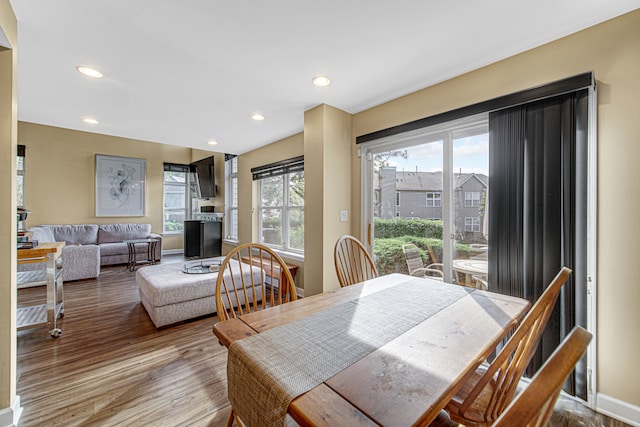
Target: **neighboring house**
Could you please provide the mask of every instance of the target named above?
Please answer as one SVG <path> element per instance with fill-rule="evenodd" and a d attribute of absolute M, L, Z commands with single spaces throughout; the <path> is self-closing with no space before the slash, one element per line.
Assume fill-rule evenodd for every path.
<path fill-rule="evenodd" d="M 374 199 L 374 216 L 383 219 L 401 218 L 408 219 L 416 218 L 425 219 L 442 219 L 442 201 L 443 183 L 442 172 L 416 172 L 397 171 L 395 167 L 385 167 L 380 170 L 380 174 L 375 174 Z M 483 216 L 485 199 L 488 186 L 488 178 L 485 174 L 465 173 L 454 173 L 454 210 L 456 239 L 468 243 L 486 243 L 483 236 Z"/>

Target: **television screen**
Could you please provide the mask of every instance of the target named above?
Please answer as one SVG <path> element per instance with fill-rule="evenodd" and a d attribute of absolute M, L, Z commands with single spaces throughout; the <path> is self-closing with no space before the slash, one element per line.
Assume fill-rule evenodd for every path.
<path fill-rule="evenodd" d="M 196 178 L 198 197 L 203 198 L 207 198 L 216 197 L 216 192 L 214 168 L 214 157 L 213 156 L 194 162 L 190 164 L 192 172 L 195 172 L 197 179 Z"/>

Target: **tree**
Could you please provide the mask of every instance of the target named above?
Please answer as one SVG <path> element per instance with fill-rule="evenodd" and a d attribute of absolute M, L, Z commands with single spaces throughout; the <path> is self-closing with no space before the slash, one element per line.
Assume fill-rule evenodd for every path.
<path fill-rule="evenodd" d="M 382 188 L 382 179 L 383 181 L 382 171 L 384 168 L 389 167 L 389 163 L 390 159 L 395 158 L 401 158 L 406 160 L 408 157 L 408 152 L 405 148 L 405 150 L 393 150 L 381 153 L 374 155 L 373 159 L 374 169 L 374 173 L 377 175 L 379 188 Z M 374 211 L 379 213 L 382 212 L 381 208 L 382 202 L 382 198 L 379 193 L 378 196 L 374 198 Z"/>
<path fill-rule="evenodd" d="M 405 160 L 408 158 L 408 152 L 405 148 L 405 150 L 392 150 L 387 152 L 376 154 L 374 157 L 374 170 L 379 172 L 379 170 L 385 167 L 389 167 L 389 160 L 392 158 L 399 157 Z"/>

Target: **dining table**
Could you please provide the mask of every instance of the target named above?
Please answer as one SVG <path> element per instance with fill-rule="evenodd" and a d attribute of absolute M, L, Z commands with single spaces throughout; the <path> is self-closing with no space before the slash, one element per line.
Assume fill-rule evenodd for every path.
<path fill-rule="evenodd" d="M 488 269 L 488 261 L 483 259 L 454 259 L 452 267 L 456 275 L 457 283 L 467 286 L 473 286 L 473 275 L 483 279 L 487 279 Z"/>
<path fill-rule="evenodd" d="M 336 426 L 380 425 L 385 426 L 428 425 L 445 406 L 464 382 L 493 351 L 528 310 L 529 302 L 520 298 L 464 287 L 429 279 L 394 273 L 349 286 L 247 314 L 214 324 L 213 331 L 218 340 L 229 349 L 227 366 L 228 396 L 236 415 L 247 425 L 282 426 L 288 413 L 299 425 Z"/>

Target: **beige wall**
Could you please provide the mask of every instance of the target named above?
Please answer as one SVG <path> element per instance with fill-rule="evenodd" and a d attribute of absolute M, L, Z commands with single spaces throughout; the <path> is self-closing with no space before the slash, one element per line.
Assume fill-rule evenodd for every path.
<path fill-rule="evenodd" d="M 190 148 L 148 142 L 21 122 L 18 127 L 18 142 L 26 146 L 25 207 L 32 211 L 27 220 L 27 227 L 40 224 L 109 223 L 151 223 L 153 232 L 163 234 L 163 162 L 189 164 L 193 155 L 196 159 L 210 156 L 215 153 L 203 151 L 193 154 Z M 146 215 L 141 217 L 95 217 L 95 158 L 96 154 L 110 155 L 146 159 Z M 163 249 L 180 249 L 183 245 L 183 235 L 167 235 L 163 240 Z M 223 163 L 218 168 L 218 160 L 224 156 L 218 153 L 216 157 L 216 175 L 223 173 Z M 217 182 L 224 182 L 222 175 Z"/>
<path fill-rule="evenodd" d="M 303 134 L 300 133 L 242 155 L 238 156 L 238 243 L 258 242 L 258 219 L 256 207 L 257 203 L 257 186 L 252 179 L 251 168 L 299 156 L 304 154 L 304 145 Z M 297 265 L 301 267 L 296 274 L 295 281 L 297 287 L 304 289 L 304 270 L 302 262 L 291 258 L 283 257 L 288 263 Z M 225 244 L 222 249 L 225 253 L 230 249 L 231 245 Z"/>
<path fill-rule="evenodd" d="M 640 96 L 640 9 L 626 15 L 443 83 L 395 100 L 355 115 L 353 121 L 354 137 L 374 131 L 593 70 L 598 82 L 598 209 L 597 314 L 598 392 L 640 407 L 640 370 L 636 369 L 640 356 L 640 341 L 638 331 L 640 324 L 640 287 L 637 282 L 640 272 L 638 244 L 640 240 L 640 202 L 635 195 L 640 179 L 640 168 L 637 164 L 640 154 L 640 126 L 638 101 Z M 360 212 L 360 160 L 354 155 L 357 147 L 353 144 L 352 187 L 354 211 Z M 354 214 L 353 231 L 359 233 L 360 223 Z"/>
<path fill-rule="evenodd" d="M 350 211 L 350 203 L 351 189 L 350 185 L 351 169 L 350 165 L 351 115 L 343 111 L 327 105 L 321 105 L 305 112 L 304 118 L 305 189 L 305 260 L 309 260 L 305 265 L 305 295 L 312 295 L 336 289 L 339 285 L 335 271 L 333 256 L 334 246 L 339 237 L 350 232 L 350 222 L 340 222 L 340 210 Z"/>
<path fill-rule="evenodd" d="M 15 276 L 16 256 L 16 175 L 17 87 L 17 22 L 8 0 L 0 0 L 0 32 L 5 36 L 0 38 L 5 40 L 9 46 L 0 46 L 0 415 L 4 412 L 11 419 L 9 407 L 14 404 L 16 389 L 16 280 Z M 0 424 L 7 420 L 2 420 L 0 416 Z"/>

